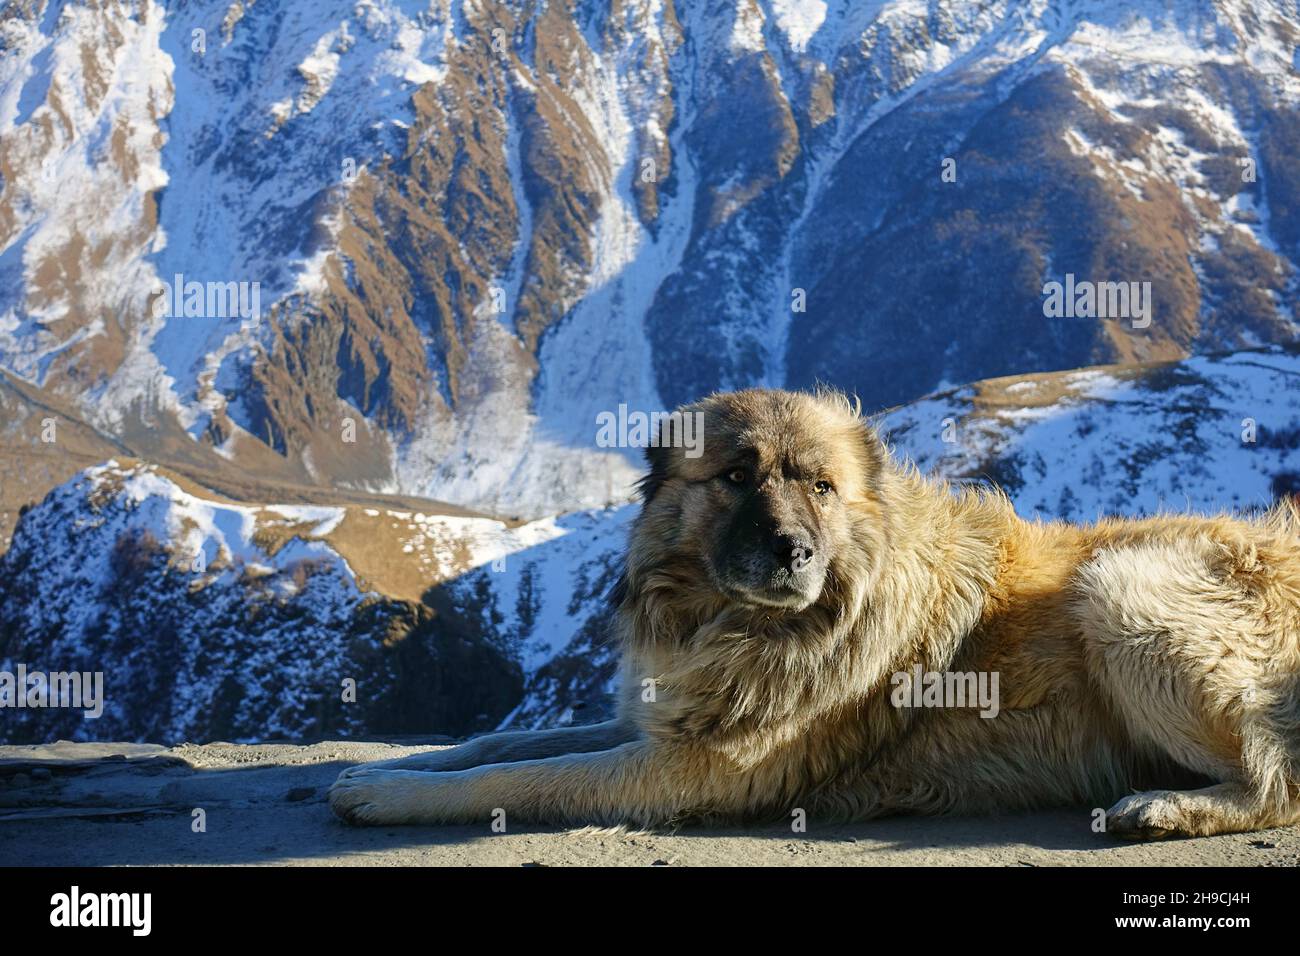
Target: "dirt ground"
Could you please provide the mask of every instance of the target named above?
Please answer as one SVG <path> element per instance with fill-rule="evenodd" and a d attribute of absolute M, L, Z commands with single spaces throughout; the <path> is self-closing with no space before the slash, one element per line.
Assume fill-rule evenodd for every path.
<path fill-rule="evenodd" d="M 341 768 L 366 760 L 385 759 L 431 748 L 381 743 L 328 742 L 305 746 L 287 744 L 158 746 L 60 743 L 51 746 L 0 746 L 0 865 L 188 865 L 192 864 L 529 866 L 604 865 L 766 865 L 770 866 L 865 865 L 1115 866 L 1300 865 L 1300 827 L 1201 839 L 1134 845 L 1091 831 L 1088 808 L 989 818 L 899 818 L 824 828 L 810 821 L 807 833 L 793 833 L 788 825 L 753 829 L 684 829 L 670 835 L 564 830 L 521 826 L 496 835 L 487 826 L 354 829 L 337 822 L 325 802 L 325 791 Z M 195 832 L 195 811 L 201 809 L 206 832 Z"/>

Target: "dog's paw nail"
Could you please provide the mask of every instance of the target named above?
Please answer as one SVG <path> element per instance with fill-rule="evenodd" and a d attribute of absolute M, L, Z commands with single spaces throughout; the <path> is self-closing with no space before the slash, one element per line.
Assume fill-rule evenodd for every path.
<path fill-rule="evenodd" d="M 1181 814 L 1172 794 L 1166 791 L 1154 791 L 1130 795 L 1117 802 L 1106 814 L 1107 832 L 1121 838 L 1137 840 L 1161 839 L 1181 834 Z"/>

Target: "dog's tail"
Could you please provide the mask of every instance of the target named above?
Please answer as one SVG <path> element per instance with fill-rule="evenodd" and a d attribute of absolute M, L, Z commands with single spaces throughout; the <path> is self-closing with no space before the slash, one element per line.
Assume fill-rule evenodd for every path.
<path fill-rule="evenodd" d="M 1288 536 L 1300 537 L 1300 496 L 1285 495 L 1277 500 L 1268 510 L 1264 516 L 1265 523 L 1272 529 L 1281 534 Z"/>
<path fill-rule="evenodd" d="M 1284 495 L 1270 508 L 1264 517 L 1269 529 L 1284 539 L 1290 539 L 1296 546 L 1275 579 L 1275 584 L 1285 587 L 1293 607 L 1300 608 L 1300 496 Z M 1287 752 L 1292 799 L 1300 799 L 1300 670 L 1290 675 L 1289 690 L 1277 695 L 1272 719 Z M 1296 623 L 1300 616 L 1292 613 L 1290 638 L 1293 651 L 1300 651 L 1300 627 Z"/>

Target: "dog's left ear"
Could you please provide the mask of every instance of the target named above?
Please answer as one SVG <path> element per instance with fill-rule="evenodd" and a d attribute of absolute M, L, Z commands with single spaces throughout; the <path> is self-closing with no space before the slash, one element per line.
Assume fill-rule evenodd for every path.
<path fill-rule="evenodd" d="M 874 478 L 883 467 L 888 456 L 887 447 L 876 426 L 875 422 L 868 418 L 864 417 L 859 419 L 859 426 L 861 434 L 860 442 L 862 446 L 869 477 Z"/>
<path fill-rule="evenodd" d="M 858 426 L 859 434 L 860 463 L 859 472 L 867 488 L 875 488 L 880 476 L 886 465 L 889 455 L 888 447 L 870 418 L 859 418 Z"/>
<path fill-rule="evenodd" d="M 840 415 L 849 419 L 848 425 L 853 431 L 851 438 L 860 463 L 857 472 L 868 484 L 872 484 L 884 467 L 888 457 L 887 447 L 878 430 L 872 417 L 863 414 L 861 400 L 855 396 L 851 397 L 840 390 L 828 387 L 819 387 L 815 394 L 819 400 L 831 406 Z"/>

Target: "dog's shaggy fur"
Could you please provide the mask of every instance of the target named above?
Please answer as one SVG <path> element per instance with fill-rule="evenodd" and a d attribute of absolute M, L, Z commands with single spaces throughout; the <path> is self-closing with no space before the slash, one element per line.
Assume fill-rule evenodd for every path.
<path fill-rule="evenodd" d="M 1300 820 L 1300 514 L 1289 504 L 1256 518 L 1168 516 L 1080 525 L 1024 522 L 994 491 L 951 489 L 895 462 L 849 402 L 839 395 L 755 390 L 716 395 L 684 411 L 704 413 L 704 455 L 693 459 L 670 447 L 652 448 L 642 511 L 634 527 L 615 620 L 623 655 L 619 718 L 596 726 L 491 735 L 448 750 L 344 771 L 330 793 L 332 807 L 345 820 L 362 824 L 488 822 L 499 809 L 515 821 L 656 826 L 692 819 L 731 821 L 785 817 L 802 808 L 811 821 L 862 819 L 888 813 L 980 812 L 1052 806 L 1108 806 L 1107 829 L 1124 836 L 1204 835 L 1286 824 Z M 969 707 L 895 707 L 895 677 L 920 671 L 998 674 L 1000 709 L 991 719 Z M 1198 782 L 1201 789 L 1148 790 Z"/>

